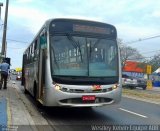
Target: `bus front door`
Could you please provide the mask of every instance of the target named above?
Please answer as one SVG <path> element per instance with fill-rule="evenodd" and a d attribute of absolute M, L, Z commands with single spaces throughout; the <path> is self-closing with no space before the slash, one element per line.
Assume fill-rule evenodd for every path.
<path fill-rule="evenodd" d="M 38 101 L 40 101 L 42 104 L 43 102 L 43 91 L 45 84 L 45 68 L 46 64 L 45 53 L 45 49 L 40 49 L 39 65 L 39 75 L 38 82 L 39 80 L 38 89 L 38 99 L 37 97 Z"/>

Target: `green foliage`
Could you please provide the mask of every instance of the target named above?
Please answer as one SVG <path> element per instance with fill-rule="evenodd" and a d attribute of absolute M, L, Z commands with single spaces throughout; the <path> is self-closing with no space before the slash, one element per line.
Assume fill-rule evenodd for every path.
<path fill-rule="evenodd" d="M 157 70 L 160 66 L 160 53 L 155 55 L 153 55 L 155 56 L 151 58 L 148 62 L 151 66 L 152 64 L 152 69 L 153 71 Z"/>

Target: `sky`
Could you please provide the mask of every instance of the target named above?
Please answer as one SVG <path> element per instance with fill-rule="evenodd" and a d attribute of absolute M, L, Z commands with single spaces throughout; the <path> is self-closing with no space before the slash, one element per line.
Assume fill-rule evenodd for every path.
<path fill-rule="evenodd" d="M 7 34 L 7 57 L 11 57 L 11 68 L 22 67 L 22 56 L 24 51 L 31 42 L 41 27 L 47 19 L 56 18 L 74 18 L 81 19 L 98 21 L 111 24 L 117 28 L 118 38 L 122 39 L 124 43 L 129 45 L 134 48 L 135 48 L 146 57 L 150 57 L 157 53 L 160 53 L 160 37 L 155 38 L 147 40 L 138 41 L 137 40 L 154 36 L 160 36 L 160 0 L 10 0 L 9 3 L 8 13 Z M 0 0 L 3 4 L 3 7 L 1 7 L 0 34 L 0 41 L 2 41 L 3 26 L 6 0 Z M 137 42 L 129 43 L 133 41 L 137 41 Z M 1 50 L 1 44 L 0 46 L 0 52 Z"/>

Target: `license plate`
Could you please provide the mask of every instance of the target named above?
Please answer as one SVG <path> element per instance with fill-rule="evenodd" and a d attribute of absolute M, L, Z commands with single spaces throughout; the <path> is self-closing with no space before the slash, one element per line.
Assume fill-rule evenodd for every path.
<path fill-rule="evenodd" d="M 85 101 L 94 101 L 95 100 L 95 96 L 82 96 L 82 100 Z"/>

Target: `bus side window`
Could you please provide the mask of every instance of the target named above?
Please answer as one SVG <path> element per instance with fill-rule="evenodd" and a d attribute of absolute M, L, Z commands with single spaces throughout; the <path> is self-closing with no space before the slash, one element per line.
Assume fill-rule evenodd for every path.
<path fill-rule="evenodd" d="M 34 53 L 33 55 L 34 52 L 34 48 L 33 50 L 34 46 L 34 42 L 31 46 L 31 62 L 33 62 L 34 57 Z"/>
<path fill-rule="evenodd" d="M 47 48 L 47 40 L 46 33 L 45 33 L 41 35 L 40 38 L 40 47 L 43 49 Z"/>
<path fill-rule="evenodd" d="M 27 64 L 27 54 L 24 54 L 23 57 L 23 64 Z"/>
<path fill-rule="evenodd" d="M 38 55 L 37 54 L 37 41 L 36 39 L 33 45 L 32 51 L 33 61 L 35 61 Z"/>
<path fill-rule="evenodd" d="M 27 65 L 29 62 L 29 47 L 27 50 Z"/>
<path fill-rule="evenodd" d="M 37 50 L 37 40 L 35 40 L 34 47 L 34 51 Z"/>
<path fill-rule="evenodd" d="M 31 55 L 31 48 L 29 47 L 28 57 L 29 61 L 30 64 L 31 57 L 30 53 Z"/>
<path fill-rule="evenodd" d="M 35 43 L 33 43 L 32 48 L 32 57 L 34 57 L 34 47 Z"/>

